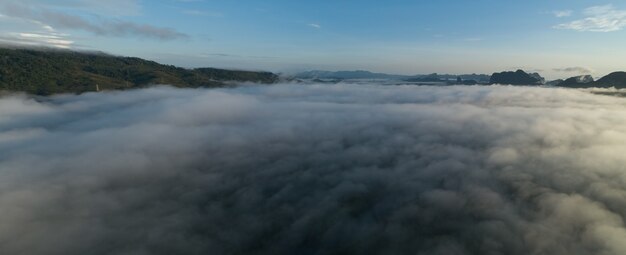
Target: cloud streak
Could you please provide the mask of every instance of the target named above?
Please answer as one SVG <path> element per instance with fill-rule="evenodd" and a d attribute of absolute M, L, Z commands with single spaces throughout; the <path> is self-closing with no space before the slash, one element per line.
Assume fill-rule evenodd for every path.
<path fill-rule="evenodd" d="M 0 42 L 4 45 L 15 45 L 38 46 L 43 46 L 67 49 L 72 47 L 76 44 L 69 36 L 68 34 L 60 33 L 51 26 L 36 20 L 10 17 L 4 15 L 0 15 L 0 19 L 4 24 L 8 24 L 14 27 L 22 28 L 22 32 L 6 32 L 0 35 Z"/>
<path fill-rule="evenodd" d="M 52 8 L 53 9 L 76 10 L 84 13 L 103 14 L 118 16 L 134 16 L 142 14 L 142 8 L 140 0 L 110 0 L 106 1 L 96 0 L 57 0 L 53 1 L 45 0 L 2 0 L 3 4 L 23 5 L 38 8 L 48 9 Z"/>
<path fill-rule="evenodd" d="M 626 10 L 620 10 L 611 5 L 605 5 L 601 6 L 596 6 L 585 9 L 583 13 L 586 17 L 585 18 L 554 26 L 553 28 L 579 31 L 602 32 L 612 32 L 622 30 L 626 25 Z"/>
<path fill-rule="evenodd" d="M 0 5 L 1 10 L 5 15 L 26 20 L 31 20 L 61 29 L 79 30 L 88 32 L 102 36 L 127 37 L 138 37 L 161 40 L 171 40 L 187 38 L 187 35 L 174 29 L 154 26 L 146 24 L 142 24 L 114 19 L 104 19 L 100 17 L 93 19 L 89 19 L 76 15 L 69 14 L 43 7 L 35 8 L 20 4 L 8 3 L 10 4 Z"/>
<path fill-rule="evenodd" d="M 553 70 L 557 72 L 562 72 L 575 73 L 584 74 L 588 74 L 594 72 L 591 69 L 583 67 L 566 67 L 564 68 L 554 68 Z"/>
<path fill-rule="evenodd" d="M 34 32 L 32 33 L 8 33 L 5 35 L 0 35 L 0 42 L 4 45 L 11 45 L 34 46 L 42 46 L 58 48 L 64 49 L 68 49 L 75 45 L 74 41 L 66 38 L 66 35 L 53 32 L 41 33 Z"/>
<path fill-rule="evenodd" d="M 626 148 L 626 114 L 624 98 L 595 95 L 581 90 L 495 86 L 462 86 L 440 87 L 355 85 L 292 85 L 246 86 L 230 89 L 176 89 L 165 87 L 123 92 L 92 93 L 39 98 L 16 95 L 0 97 L 0 229 L 0 254 L 330 254 L 552 254 L 556 255 L 624 254 L 626 199 L 623 152 Z"/>

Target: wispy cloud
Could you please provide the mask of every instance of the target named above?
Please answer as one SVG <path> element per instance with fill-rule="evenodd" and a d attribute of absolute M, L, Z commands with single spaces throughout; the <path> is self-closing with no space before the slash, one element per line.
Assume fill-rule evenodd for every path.
<path fill-rule="evenodd" d="M 596 6 L 585 9 L 583 13 L 585 18 L 569 22 L 556 25 L 554 28 L 559 29 L 563 29 L 579 31 L 606 32 L 618 31 L 626 26 L 626 10 L 621 10 L 617 9 L 612 5 L 605 5 L 601 6 Z"/>
<path fill-rule="evenodd" d="M 200 56 L 205 57 L 239 57 L 239 55 L 228 54 L 224 53 L 209 53 L 205 54 L 201 54 Z"/>
<path fill-rule="evenodd" d="M 23 39 L 23 40 L 40 41 L 50 45 L 52 45 L 59 48 L 70 48 L 71 46 L 74 42 L 70 40 L 65 39 L 62 35 L 47 34 L 25 33 L 19 33 L 19 37 Z"/>
<path fill-rule="evenodd" d="M 581 74 L 588 74 L 594 72 L 591 69 L 583 67 L 565 67 L 563 68 L 554 68 L 553 70 L 557 72 L 578 73 Z"/>
<path fill-rule="evenodd" d="M 573 11 L 571 10 L 556 10 L 558 11 L 553 11 L 552 13 L 555 17 L 559 18 L 568 17 L 572 15 L 573 13 Z"/>
<path fill-rule="evenodd" d="M 189 36 L 171 28 L 159 27 L 147 24 L 144 24 L 121 20 L 114 18 L 105 18 L 94 14 L 88 19 L 82 16 L 65 13 L 55 9 L 48 8 L 43 5 L 36 5 L 32 6 L 20 4 L 9 3 L 7 4 L 0 4 L 0 11 L 3 15 L 17 19 L 27 20 L 31 22 L 36 22 L 41 24 L 48 28 L 66 29 L 86 31 L 97 35 L 119 37 L 140 37 L 161 40 L 171 40 L 185 38 Z"/>
<path fill-rule="evenodd" d="M 61 33 L 57 31 L 51 25 L 35 20 L 23 18 L 17 18 L 0 14 L 0 19 L 3 24 L 8 24 L 16 29 L 13 31 L 6 31 L 0 35 L 0 43 L 5 44 L 9 44 L 31 46 L 39 46 L 61 48 L 65 49 L 72 48 L 75 44 L 74 40 L 70 39 L 70 35 L 65 33 Z"/>
<path fill-rule="evenodd" d="M 543 69 L 534 67 L 524 66 L 510 66 L 505 69 L 510 70 L 523 70 L 527 72 L 535 72 L 540 73 L 546 71 Z"/>
<path fill-rule="evenodd" d="M 125 16 L 136 16 L 142 14 L 142 0 L 53 0 L 55 1 L 47 0 L 0 0 L 0 4 L 12 4 L 29 6 L 35 8 L 69 9 L 70 10 L 88 13 L 96 13 L 100 15 Z"/>
<path fill-rule="evenodd" d="M 105 20 L 91 21 L 81 17 L 52 11 L 46 11 L 40 14 L 40 18 L 61 28 L 80 30 L 90 32 L 97 35 L 122 37 L 129 36 L 149 38 L 163 40 L 168 40 L 179 39 L 188 37 L 187 35 L 170 28 L 158 27 L 146 24 L 141 24 L 127 21 L 113 20 Z"/>
<path fill-rule="evenodd" d="M 321 29 L 321 25 L 320 25 L 316 23 L 312 23 L 308 24 L 308 26 L 316 29 Z"/>
<path fill-rule="evenodd" d="M 185 9 L 187 10 L 182 10 L 181 13 L 186 15 L 195 16 L 216 17 L 223 17 L 223 14 L 218 12 L 205 11 L 201 10 Z"/>
<path fill-rule="evenodd" d="M 46 33 L 8 33 L 8 34 L 0 36 L 0 42 L 4 43 L 31 46 L 43 46 L 59 48 L 64 49 L 70 49 L 74 45 L 74 41 L 67 39 L 66 35 L 62 34 Z"/>

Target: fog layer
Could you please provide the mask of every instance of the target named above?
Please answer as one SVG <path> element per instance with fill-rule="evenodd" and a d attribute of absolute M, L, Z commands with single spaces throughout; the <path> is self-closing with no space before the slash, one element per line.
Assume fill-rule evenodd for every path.
<path fill-rule="evenodd" d="M 567 89 L 494 86 L 420 87 L 416 86 L 340 85 L 278 85 L 215 89 L 178 89 L 163 87 L 131 91 L 64 95 L 43 99 L 17 95 L 0 97 L 0 254 L 425 254 L 431 255 L 494 254 L 605 255 L 626 254 L 626 156 L 626 99 Z"/>

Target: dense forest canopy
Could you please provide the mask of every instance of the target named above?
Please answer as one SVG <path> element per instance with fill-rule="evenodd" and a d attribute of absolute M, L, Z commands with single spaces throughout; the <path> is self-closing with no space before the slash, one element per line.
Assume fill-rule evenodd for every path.
<path fill-rule="evenodd" d="M 167 84 L 179 87 L 215 87 L 224 86 L 229 81 L 235 81 L 265 83 L 272 83 L 278 81 L 278 76 L 269 72 L 238 71 L 210 68 L 187 69 L 168 65 L 163 65 L 156 62 L 132 57 L 121 57 L 98 53 L 91 53 L 57 50 L 23 49 L 0 48 L 0 90 L 19 91 L 42 95 L 47 95 L 57 93 L 79 93 L 100 90 L 126 89 L 142 87 L 155 84 Z"/>

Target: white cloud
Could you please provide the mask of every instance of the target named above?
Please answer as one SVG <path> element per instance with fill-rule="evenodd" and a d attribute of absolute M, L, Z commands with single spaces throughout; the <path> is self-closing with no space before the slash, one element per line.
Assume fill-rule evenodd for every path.
<path fill-rule="evenodd" d="M 620 10 L 611 5 L 604 5 L 602 6 L 596 6 L 585 9 L 583 13 L 585 18 L 569 22 L 556 25 L 554 28 L 559 29 L 563 29 L 579 31 L 606 32 L 618 31 L 626 26 L 626 10 Z"/>
<path fill-rule="evenodd" d="M 307 25 L 309 26 L 316 29 L 321 29 L 321 25 L 315 23 L 311 23 Z"/>
<path fill-rule="evenodd" d="M 18 33 L 16 37 L 20 39 L 24 42 L 30 42 L 34 44 L 38 44 L 56 47 L 59 48 L 69 49 L 74 43 L 74 41 L 66 39 L 62 35 L 58 34 L 50 34 L 28 33 Z"/>
<path fill-rule="evenodd" d="M 405 86 L 288 84 L 271 86 L 246 86 L 228 89 L 190 89 L 158 88 L 130 91 L 63 95 L 37 100 L 22 95 L 0 97 L 0 251 L 4 254 L 211 254 L 311 254 L 500 254 L 601 255 L 626 254 L 626 229 L 623 218 L 626 213 L 626 177 L 624 173 L 626 142 L 626 112 L 623 98 L 592 94 L 584 90 L 553 88 L 499 86 Z"/>
<path fill-rule="evenodd" d="M 558 10 L 553 12 L 554 16 L 559 18 L 568 17 L 572 15 L 573 13 L 573 11 L 571 10 Z"/>
<path fill-rule="evenodd" d="M 34 46 L 50 47 L 64 49 L 68 49 L 73 48 L 75 42 L 71 40 L 66 39 L 60 36 L 56 37 L 43 34 L 25 33 L 9 33 L 5 35 L 0 35 L 0 45 L 8 44 L 9 45 Z"/>

